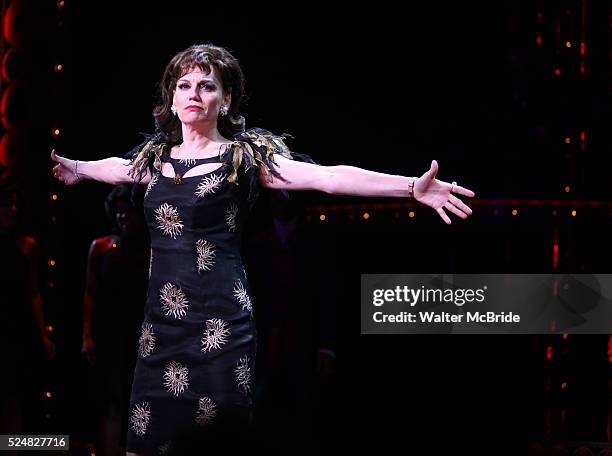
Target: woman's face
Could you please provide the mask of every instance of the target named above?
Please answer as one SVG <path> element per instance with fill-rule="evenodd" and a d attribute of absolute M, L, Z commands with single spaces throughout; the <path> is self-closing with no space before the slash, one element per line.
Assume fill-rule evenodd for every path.
<path fill-rule="evenodd" d="M 181 77 L 177 82 L 174 93 L 173 102 L 178 116 L 181 122 L 188 124 L 216 121 L 223 106 L 228 110 L 231 99 L 229 95 L 224 94 L 217 72 L 214 68 L 209 74 L 204 73 L 200 68 L 193 68 Z"/>

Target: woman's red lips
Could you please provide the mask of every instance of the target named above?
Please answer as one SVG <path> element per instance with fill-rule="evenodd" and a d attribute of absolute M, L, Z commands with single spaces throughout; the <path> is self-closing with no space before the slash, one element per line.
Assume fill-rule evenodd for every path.
<path fill-rule="evenodd" d="M 187 110 L 201 110 L 204 109 L 198 106 L 192 105 L 191 105 L 186 107 Z"/>

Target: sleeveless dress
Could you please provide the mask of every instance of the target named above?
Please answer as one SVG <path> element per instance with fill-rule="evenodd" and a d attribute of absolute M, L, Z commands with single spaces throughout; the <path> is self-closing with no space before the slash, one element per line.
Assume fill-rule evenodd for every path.
<path fill-rule="evenodd" d="M 251 419 L 256 342 L 256 332 L 253 300 L 240 253 L 243 227 L 249 211 L 247 190 L 249 185 L 243 172 L 237 175 L 237 185 L 228 181 L 228 170 L 219 157 L 191 160 L 172 159 L 165 150 L 161 156 L 161 162 L 171 164 L 177 176 L 173 178 L 156 171 L 147 187 L 144 200 L 144 208 L 151 241 L 151 253 L 147 299 L 137 350 L 138 354 L 130 402 L 127 451 L 145 454 L 187 454 L 185 448 L 205 437 L 227 432 L 238 438 L 248 432 Z M 192 167 L 206 163 L 220 163 L 218 168 L 205 174 L 182 176 Z"/>

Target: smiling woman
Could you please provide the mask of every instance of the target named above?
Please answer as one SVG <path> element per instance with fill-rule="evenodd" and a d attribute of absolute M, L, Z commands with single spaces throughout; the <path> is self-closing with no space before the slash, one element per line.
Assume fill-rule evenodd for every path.
<path fill-rule="evenodd" d="M 245 85 L 242 71 L 235 57 L 224 48 L 207 44 L 193 46 L 177 54 L 166 67 L 161 83 L 161 102 L 153 111 L 157 131 L 123 158 L 115 157 L 97 161 L 81 162 L 52 154 L 54 175 L 68 186 L 89 178 L 114 184 L 133 181 L 148 185 L 145 197 L 145 213 L 151 236 L 151 261 L 148 296 L 130 404 L 129 452 L 141 453 L 176 450 L 178 454 L 200 454 L 194 446 L 204 445 L 202 438 L 220 440 L 222 435 L 233 441 L 248 434 L 253 404 L 253 383 L 256 347 L 255 304 L 240 255 L 242 233 L 260 187 L 287 190 L 315 190 L 336 194 L 414 198 L 436 210 L 446 223 L 451 223 L 445 209 L 465 219 L 472 212 L 455 194 L 473 196 L 471 190 L 435 179 L 438 167 L 434 160 L 430 169 L 418 178 L 379 173 L 350 166 L 319 166 L 308 157 L 289 150 L 282 137 L 258 128 L 247 129 L 239 108 Z"/>

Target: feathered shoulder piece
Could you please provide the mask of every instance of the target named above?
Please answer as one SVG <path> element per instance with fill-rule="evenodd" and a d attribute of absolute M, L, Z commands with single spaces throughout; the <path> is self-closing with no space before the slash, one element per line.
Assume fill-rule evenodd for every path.
<path fill-rule="evenodd" d="M 249 183 L 249 200 L 253 202 L 257 198 L 258 188 L 258 175 L 257 170 L 261 167 L 275 177 L 280 177 L 274 155 L 280 155 L 288 159 L 315 163 L 310 156 L 290 151 L 284 140 L 292 137 L 286 133 L 279 136 L 260 128 L 251 128 L 234 136 L 234 141 L 226 146 L 221 157 L 225 156 L 225 162 L 229 169 L 228 181 L 237 184 L 241 166 L 245 165 L 242 172 L 247 176 Z"/>
<path fill-rule="evenodd" d="M 236 185 L 242 181 L 241 177 L 245 177 L 249 187 L 248 200 L 253 204 L 258 194 L 258 170 L 262 167 L 267 172 L 276 177 L 280 177 L 274 155 L 281 155 L 286 158 L 311 163 L 315 163 L 310 156 L 290 151 L 284 140 L 292 136 L 285 134 L 279 136 L 260 128 L 251 128 L 234 135 L 233 141 L 225 146 L 220 153 L 220 158 L 225 167 L 228 181 Z M 135 147 L 124 156 L 132 167 L 128 174 L 137 181 L 141 181 L 147 170 L 152 173 L 161 171 L 161 162 L 162 154 L 173 145 L 167 135 L 159 131 L 154 134 L 141 133 L 146 138 L 142 143 Z"/>
<path fill-rule="evenodd" d="M 152 174 L 156 171 L 161 172 L 161 157 L 169 142 L 167 136 L 161 132 L 157 132 L 154 134 L 140 133 L 146 138 L 143 142 L 128 152 L 124 157 L 129 160 L 129 163 L 132 167 L 128 174 L 135 180 L 140 182 L 148 169 Z"/>
<path fill-rule="evenodd" d="M 279 154 L 289 159 L 293 159 L 292 154 L 283 140 L 291 136 L 285 134 L 277 136 L 265 130 L 258 128 L 252 128 L 234 136 L 234 141 L 227 146 L 225 152 L 230 154 L 232 159 L 232 168 L 228 180 L 231 182 L 236 182 L 240 166 L 244 163 L 244 171 L 248 172 L 254 167 L 264 166 L 266 170 L 278 177 L 278 173 L 274 167 L 277 165 L 274 159 L 274 154 Z"/>

